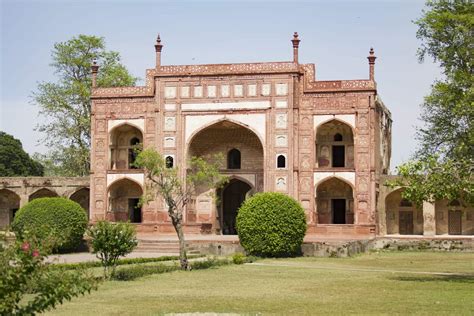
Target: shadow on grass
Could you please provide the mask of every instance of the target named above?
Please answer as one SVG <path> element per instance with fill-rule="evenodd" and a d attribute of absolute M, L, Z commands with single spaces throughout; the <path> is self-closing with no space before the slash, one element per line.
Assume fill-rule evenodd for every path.
<path fill-rule="evenodd" d="M 474 284 L 474 275 L 463 275 L 412 275 L 408 276 L 408 275 L 403 276 L 391 277 L 389 279 L 397 281 L 401 281 L 422 282 L 440 282 L 440 281 L 460 283 Z"/>

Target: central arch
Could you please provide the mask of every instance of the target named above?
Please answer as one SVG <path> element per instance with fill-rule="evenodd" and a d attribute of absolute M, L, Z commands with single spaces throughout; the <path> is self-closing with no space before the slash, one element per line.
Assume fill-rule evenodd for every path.
<path fill-rule="evenodd" d="M 222 191 L 222 205 L 221 226 L 222 234 L 227 235 L 237 235 L 236 224 L 236 218 L 238 210 L 250 192 L 252 188 L 249 184 L 241 180 L 234 178 L 226 185 Z"/>

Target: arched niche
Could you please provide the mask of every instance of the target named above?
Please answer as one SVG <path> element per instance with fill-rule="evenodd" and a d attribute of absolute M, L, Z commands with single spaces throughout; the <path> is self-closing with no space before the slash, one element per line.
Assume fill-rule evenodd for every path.
<path fill-rule="evenodd" d="M 334 177 L 332 177 L 320 183 L 319 184 L 316 189 L 316 203 L 318 219 L 319 224 L 354 224 L 354 195 L 352 186 L 346 182 Z"/>
<path fill-rule="evenodd" d="M 388 194 L 385 199 L 386 219 L 387 234 L 414 235 L 423 235 L 423 212 L 421 209 L 417 209 L 414 203 L 402 197 L 403 188 L 400 188 Z"/>
<path fill-rule="evenodd" d="M 318 168 L 345 168 L 354 169 L 354 142 L 353 129 L 347 124 L 338 120 L 334 119 L 319 126 L 316 131 L 316 160 Z"/>
<path fill-rule="evenodd" d="M 137 155 L 137 149 L 141 148 L 143 141 L 143 133 L 136 127 L 126 123 L 115 127 L 110 131 L 109 138 L 110 136 L 109 144 L 110 154 L 109 165 L 112 170 L 122 170 L 135 169 L 134 162 Z"/>
<path fill-rule="evenodd" d="M 122 179 L 118 180 L 111 184 L 108 190 L 108 210 L 110 219 L 114 221 L 129 221 L 133 223 L 142 223 L 142 210 L 139 204 L 140 197 L 143 195 L 143 188 L 136 182 L 127 178 Z"/>
<path fill-rule="evenodd" d="M 1 189 L 0 192 L 0 228 L 6 227 L 12 223 L 14 217 L 16 212 L 20 207 L 20 197 L 14 192 L 7 189 Z"/>
<path fill-rule="evenodd" d="M 71 200 L 77 203 L 85 210 L 87 215 L 89 216 L 89 208 L 90 196 L 90 192 L 89 188 L 82 188 L 78 190 L 71 194 L 70 199 Z"/>
<path fill-rule="evenodd" d="M 38 198 L 51 197 L 58 197 L 58 194 L 55 192 L 51 190 L 46 188 L 43 188 L 36 191 L 32 194 L 29 197 L 29 201 L 31 201 Z"/>

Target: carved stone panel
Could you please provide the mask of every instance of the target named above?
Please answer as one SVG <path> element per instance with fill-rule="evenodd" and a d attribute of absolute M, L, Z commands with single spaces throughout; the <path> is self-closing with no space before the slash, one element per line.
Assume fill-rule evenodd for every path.
<path fill-rule="evenodd" d="M 287 127 L 287 114 L 277 114 L 276 117 L 276 128 L 282 129 L 286 129 Z"/>

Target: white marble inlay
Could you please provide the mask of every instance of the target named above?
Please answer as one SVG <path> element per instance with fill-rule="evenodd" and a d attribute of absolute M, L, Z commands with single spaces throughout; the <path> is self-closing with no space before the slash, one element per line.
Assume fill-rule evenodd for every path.
<path fill-rule="evenodd" d="M 176 104 L 168 103 L 164 105 L 165 110 L 168 111 L 176 111 Z"/>
<path fill-rule="evenodd" d="M 114 128 L 117 126 L 121 125 L 126 124 L 137 127 L 139 129 L 143 132 L 144 132 L 145 120 L 143 119 L 124 119 L 120 120 L 108 120 L 108 132 L 109 132 Z"/>
<path fill-rule="evenodd" d="M 234 96 L 237 97 L 242 97 L 243 95 L 243 85 L 234 85 Z"/>
<path fill-rule="evenodd" d="M 214 85 L 210 86 L 208 86 L 207 89 L 207 96 L 210 97 L 214 97 L 212 98 L 216 97 L 216 86 Z"/>
<path fill-rule="evenodd" d="M 248 96 L 256 96 L 257 94 L 257 85 L 255 84 L 251 84 L 247 86 L 247 92 Z"/>
<path fill-rule="evenodd" d="M 183 86 L 185 87 L 181 87 L 181 97 L 184 98 L 189 98 L 190 96 L 190 87 L 188 86 Z"/>
<path fill-rule="evenodd" d="M 276 117 L 276 128 L 283 128 L 281 129 L 287 128 L 287 114 L 277 114 Z"/>
<path fill-rule="evenodd" d="M 287 108 L 288 106 L 288 102 L 285 100 L 279 100 L 275 102 L 275 107 L 278 108 Z"/>
<path fill-rule="evenodd" d="M 194 97 L 199 98 L 203 97 L 203 87 L 201 86 L 195 86 L 194 89 Z"/>
<path fill-rule="evenodd" d="M 181 106 L 182 111 L 204 111 L 227 110 L 232 109 L 230 110 L 249 109 L 267 109 L 271 107 L 270 101 L 256 101 L 252 102 L 233 102 L 211 103 L 183 103 Z"/>
<path fill-rule="evenodd" d="M 177 91 L 176 87 L 165 87 L 165 98 L 169 99 L 174 98 L 176 98 L 176 89 Z"/>
<path fill-rule="evenodd" d="M 277 135 L 276 138 L 275 146 L 278 147 L 287 147 L 288 143 L 287 135 Z"/>
<path fill-rule="evenodd" d="M 285 191 L 287 186 L 286 183 L 286 176 L 280 176 L 276 178 L 276 189 L 280 191 Z"/>
<path fill-rule="evenodd" d="M 289 94 L 288 93 L 288 84 L 286 83 L 280 83 L 275 85 L 276 91 L 276 95 L 280 96 Z"/>
<path fill-rule="evenodd" d="M 175 146 L 175 137 L 165 137 L 164 140 L 164 147 L 167 148 L 174 148 Z"/>
<path fill-rule="evenodd" d="M 261 88 L 261 92 L 262 96 L 270 96 L 271 92 L 271 84 L 269 83 L 264 83 L 266 84 L 262 84 Z"/>
<path fill-rule="evenodd" d="M 165 121 L 164 128 L 165 131 L 173 131 L 175 130 L 176 122 L 176 118 L 174 117 L 165 117 Z"/>
<path fill-rule="evenodd" d="M 228 85 L 222 85 L 221 88 L 221 96 L 224 97 L 229 97 L 230 95 L 230 86 Z"/>

